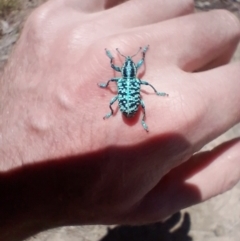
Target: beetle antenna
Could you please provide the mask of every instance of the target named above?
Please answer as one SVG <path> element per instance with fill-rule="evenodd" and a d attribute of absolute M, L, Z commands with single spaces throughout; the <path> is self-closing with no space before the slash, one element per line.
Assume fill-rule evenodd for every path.
<path fill-rule="evenodd" d="M 139 47 L 139 49 L 136 54 L 132 55 L 131 58 L 135 56 L 141 51 L 142 47 Z"/>
<path fill-rule="evenodd" d="M 121 56 L 122 56 L 126 58 L 126 56 L 121 53 L 117 47 L 116 50 Z"/>

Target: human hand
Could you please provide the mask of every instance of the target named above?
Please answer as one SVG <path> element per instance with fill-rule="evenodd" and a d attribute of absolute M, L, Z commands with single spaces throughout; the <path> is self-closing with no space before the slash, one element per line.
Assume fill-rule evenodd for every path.
<path fill-rule="evenodd" d="M 240 174 L 239 162 L 240 142 L 236 140 L 224 144 L 210 152 L 193 155 L 196 151 L 240 121 L 239 103 L 240 97 L 240 63 L 227 64 L 238 43 L 240 35 L 239 24 L 231 14 L 225 11 L 214 11 L 207 13 L 193 14 L 193 3 L 188 0 L 183 1 L 133 0 L 112 8 L 105 10 L 104 1 L 53 0 L 48 2 L 34 12 L 27 21 L 21 36 L 5 70 L 1 85 L 1 126 L 1 164 L 0 184 L 1 196 L 1 231 L 7 241 L 6 231 L 14 222 L 14 236 L 20 237 L 52 227 L 71 224 L 122 223 L 138 224 L 157 221 L 183 208 L 205 200 L 230 188 L 239 180 Z M 134 119 L 125 119 L 114 105 L 114 116 L 106 120 L 101 119 L 109 110 L 109 101 L 115 95 L 116 87 L 115 82 L 107 89 L 98 88 L 97 83 L 106 82 L 115 75 L 104 52 L 104 48 L 110 49 L 118 66 L 123 61 L 115 51 L 117 47 L 126 55 L 133 55 L 139 47 L 148 44 L 150 48 L 146 55 L 145 65 L 139 72 L 141 77 L 152 84 L 157 90 L 167 92 L 170 97 L 159 97 L 148 87 L 142 87 L 142 94 L 146 107 L 146 120 L 150 132 L 146 134 L 140 123 L 142 116 L 141 108 Z M 134 58 L 135 62 L 140 59 L 139 55 Z M 120 1 L 111 1 L 112 6 Z"/>

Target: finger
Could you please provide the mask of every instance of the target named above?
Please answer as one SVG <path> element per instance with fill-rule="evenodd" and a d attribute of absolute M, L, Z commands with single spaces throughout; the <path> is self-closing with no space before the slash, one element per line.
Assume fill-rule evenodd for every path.
<path fill-rule="evenodd" d="M 149 65 L 147 65 L 150 69 L 155 70 L 159 68 L 159 64 L 163 66 L 175 65 L 186 71 L 195 71 L 217 59 L 221 56 L 229 55 L 229 58 L 239 42 L 240 34 L 240 24 L 236 17 L 232 14 L 223 10 L 218 10 L 205 13 L 193 14 L 173 19 L 134 30 L 121 36 L 117 35 L 113 36 L 111 40 L 112 44 L 111 48 L 116 48 L 116 45 L 127 53 L 133 52 L 133 48 L 130 43 L 134 43 L 138 46 L 143 46 L 150 43 L 150 50 L 148 54 L 148 61 Z M 122 46 L 118 46 L 122 43 L 129 43 Z"/>
<path fill-rule="evenodd" d="M 65 29 L 65 36 L 69 36 L 69 39 L 73 40 L 74 48 L 79 49 L 82 53 L 81 48 L 84 48 L 96 39 L 100 39 L 103 37 L 121 32 L 127 28 L 151 23 L 157 21 L 163 20 L 188 13 L 193 10 L 192 0 L 179 1 L 175 0 L 176 4 L 170 3 L 167 1 L 152 0 L 149 8 L 149 1 L 145 0 L 141 1 L 134 0 L 118 5 L 120 0 L 110 1 L 112 9 L 100 12 L 105 8 L 110 6 L 107 1 L 99 1 L 95 4 L 95 0 L 89 1 L 84 1 L 72 0 L 68 1 L 64 0 L 53 0 L 48 2 L 39 9 L 37 14 L 35 10 L 35 16 L 37 15 L 44 27 L 43 32 L 51 33 L 52 36 L 56 36 L 51 32 L 56 30 L 56 28 L 60 26 L 58 22 L 62 20 L 61 30 Z M 85 13 L 96 12 L 98 13 L 88 14 L 87 19 Z M 160 12 L 158 11 L 162 8 L 166 10 Z M 78 44 L 79 45 L 75 46 L 75 38 Z M 68 18 L 68 21 L 62 21 L 67 18 Z M 94 31 L 89 31 L 89 29 L 94 29 Z M 132 8 L 132 12 L 128 10 Z M 85 34 L 87 30 L 89 34 Z M 106 41 L 104 39 L 104 46 Z M 80 38 L 83 41 L 79 41 Z"/>
<path fill-rule="evenodd" d="M 224 192 L 230 189 L 240 180 L 240 139 L 236 139 L 229 142 L 227 142 L 209 152 L 201 153 L 194 156 L 188 161 L 182 165 L 176 168 L 164 177 L 154 189 L 144 198 L 131 217 L 131 221 L 136 222 L 149 220 L 151 222 L 159 220 L 177 211 L 208 199 Z"/>
<path fill-rule="evenodd" d="M 156 51 L 153 53 L 158 53 L 157 58 L 161 57 L 164 61 L 173 63 L 182 69 L 189 72 L 198 70 L 204 66 L 215 61 L 214 66 L 217 66 L 228 61 L 231 57 L 239 41 L 240 35 L 240 25 L 238 19 L 232 14 L 227 11 L 217 10 L 219 11 L 212 11 L 208 13 L 194 14 L 172 20 L 168 22 L 160 24 L 161 30 L 159 36 L 159 40 Z M 168 41 L 166 41 L 166 36 L 168 37 Z"/>
<path fill-rule="evenodd" d="M 143 1 L 133 0 L 130 1 L 126 0 L 92 0 L 88 1 L 70 0 L 51 0 L 55 6 L 61 6 L 68 7 L 72 9 L 87 13 L 99 12 L 106 9 L 113 8 L 108 12 L 103 12 L 101 16 L 102 19 L 106 19 L 107 23 L 110 25 L 114 23 L 117 29 L 122 26 L 127 27 L 140 26 L 161 21 L 194 12 L 194 5 L 192 0 L 187 0 L 179 1 L 175 0 L 171 1 L 155 0 L 141 0 Z M 159 11 L 159 9 L 164 9 L 164 11 Z M 114 21 L 109 21 L 109 19 L 114 19 Z"/>
<path fill-rule="evenodd" d="M 84 13 L 92 13 L 102 11 L 105 9 L 111 8 L 126 1 L 127 0 L 90 0 L 86 1 L 72 0 L 52 0 L 50 1 L 56 2 L 61 6 L 68 7 L 72 9 L 80 11 Z"/>
<path fill-rule="evenodd" d="M 193 102 L 194 108 L 198 108 L 200 110 L 199 114 L 198 118 L 200 118 L 197 125 L 194 127 L 200 130 L 192 139 L 194 143 L 200 143 L 200 145 L 204 145 L 229 129 L 240 121 L 240 105 L 239 107 L 240 99 L 240 62 L 235 63 L 204 72 L 194 74 L 194 82 L 195 88 L 198 88 L 197 92 L 202 100 L 197 100 L 198 104 Z M 205 112 L 200 114 L 201 111 Z"/>
<path fill-rule="evenodd" d="M 217 147 L 211 151 L 200 153 L 194 156 L 189 162 L 193 163 L 188 163 L 190 167 L 188 173 L 185 177 L 186 183 L 197 186 L 201 194 L 201 201 L 203 201 L 222 193 L 230 189 L 239 181 L 240 177 L 240 139 L 239 138 L 226 142 Z"/>
<path fill-rule="evenodd" d="M 102 17 L 107 21 L 109 25 L 115 24 L 115 28 L 124 27 L 129 28 L 146 25 L 173 18 L 179 16 L 187 14 L 192 13 L 194 9 L 193 1 L 191 0 L 178 1 L 178 0 L 167 1 L 159 0 L 141 0 L 143 1 L 136 0 L 132 0 L 124 3 L 116 7 L 111 9 L 108 13 L 104 13 Z M 109 19 L 115 20 L 112 23 Z"/>
<path fill-rule="evenodd" d="M 131 27 L 140 26 L 161 21 L 193 12 L 194 8 L 193 0 L 187 0 L 179 1 L 175 0 L 171 1 L 155 0 L 141 0 L 143 1 L 133 0 L 129 1 L 123 0 L 105 0 L 97 1 L 99 0 L 84 1 L 72 0 L 68 1 L 64 0 L 65 1 L 61 0 L 70 7 L 75 9 L 79 9 L 84 12 L 93 12 L 100 11 L 105 9 L 112 8 L 110 11 L 102 13 L 101 18 L 106 21 L 108 25 L 115 24 L 115 27 L 118 28 L 122 26 L 130 28 Z M 158 11 L 162 9 L 165 11 Z M 119 4 L 125 2 L 125 3 L 120 5 Z"/>

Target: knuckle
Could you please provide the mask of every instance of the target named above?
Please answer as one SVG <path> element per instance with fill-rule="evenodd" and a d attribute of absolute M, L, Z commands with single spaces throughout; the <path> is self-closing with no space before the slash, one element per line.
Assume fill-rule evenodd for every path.
<path fill-rule="evenodd" d="M 50 46 L 54 45 L 54 41 L 58 35 L 58 28 L 57 21 L 57 17 L 52 14 L 53 6 L 47 3 L 42 5 L 38 8 L 33 11 L 27 19 L 22 32 L 20 39 L 20 43 L 24 44 L 27 43 L 29 47 L 28 50 L 33 52 L 39 56 L 46 56 L 44 57 L 50 56 L 50 51 L 49 53 Z M 57 15 L 59 14 L 54 14 Z"/>
<path fill-rule="evenodd" d="M 52 13 L 54 8 L 52 1 L 48 2 L 47 2 L 36 9 L 31 13 L 26 22 L 24 27 L 24 31 L 28 33 L 29 37 L 31 37 L 36 38 L 40 40 L 46 37 L 45 35 L 49 33 L 49 28 L 53 26 L 54 27 L 52 23 L 56 14 L 55 15 Z"/>
<path fill-rule="evenodd" d="M 36 28 L 36 29 L 43 28 L 44 25 L 49 15 L 49 9 L 48 7 L 43 5 L 32 12 L 28 18 L 26 22 L 26 26 L 27 25 L 33 29 Z"/>

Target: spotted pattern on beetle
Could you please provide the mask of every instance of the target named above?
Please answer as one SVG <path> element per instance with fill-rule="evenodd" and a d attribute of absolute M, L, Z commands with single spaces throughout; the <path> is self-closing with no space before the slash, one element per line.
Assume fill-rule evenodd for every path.
<path fill-rule="evenodd" d="M 112 106 L 114 102 L 118 100 L 119 109 L 128 119 L 134 116 L 138 109 L 139 105 L 141 105 L 143 112 L 143 117 L 141 122 L 144 129 L 148 132 L 148 127 L 145 121 L 146 116 L 145 105 L 141 97 L 140 93 L 141 85 L 147 85 L 151 87 L 158 96 L 168 96 L 168 94 L 163 92 L 158 92 L 151 84 L 147 82 L 137 78 L 137 72 L 139 68 L 143 65 L 145 59 L 145 55 L 149 47 L 149 46 L 142 48 L 140 47 L 136 54 L 130 56 L 126 56 L 120 53 L 119 49 L 116 49 L 119 54 L 125 58 L 125 61 L 122 67 L 115 66 L 113 62 L 114 58 L 109 50 L 105 49 L 106 55 L 110 58 L 110 62 L 111 66 L 115 71 L 120 72 L 122 76 L 110 79 L 107 83 L 101 83 L 97 85 L 102 88 L 106 88 L 111 81 L 117 83 L 118 92 L 116 96 L 112 98 L 110 102 L 109 107 L 111 111 L 103 117 L 104 119 L 108 118 L 113 115 L 113 111 Z M 132 58 L 138 54 L 142 49 L 142 55 L 142 59 L 135 64 L 132 59 Z"/>

